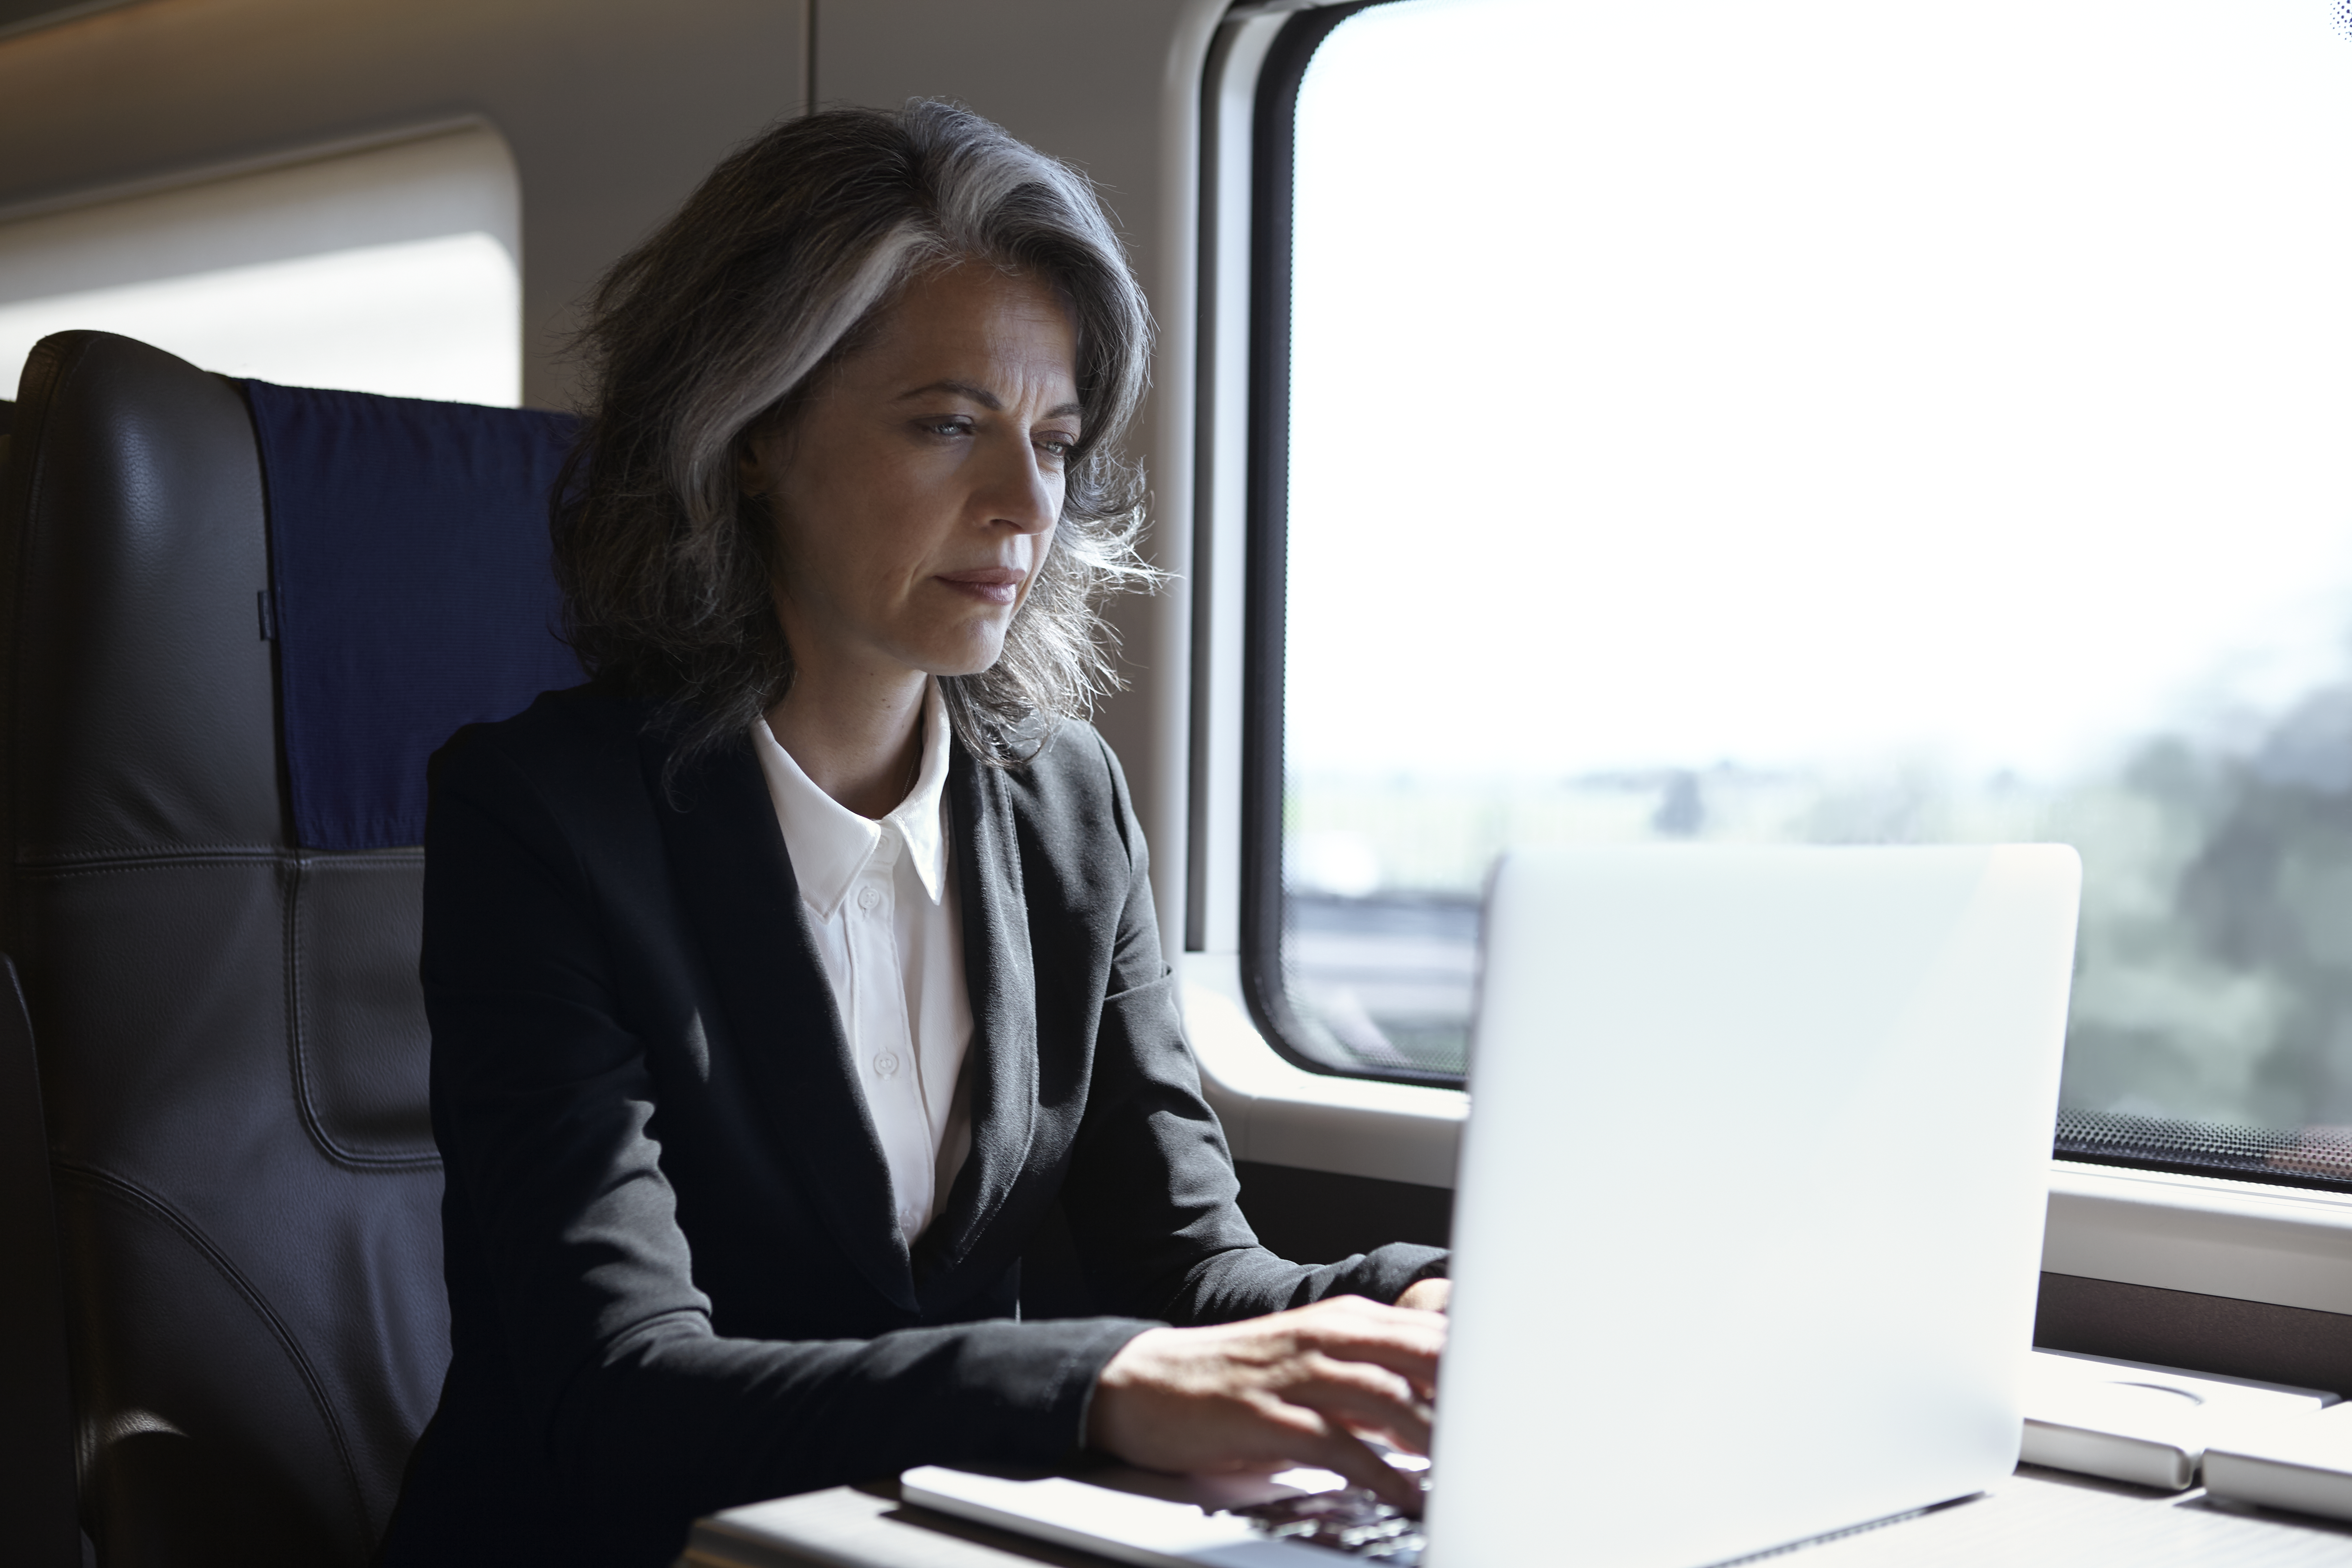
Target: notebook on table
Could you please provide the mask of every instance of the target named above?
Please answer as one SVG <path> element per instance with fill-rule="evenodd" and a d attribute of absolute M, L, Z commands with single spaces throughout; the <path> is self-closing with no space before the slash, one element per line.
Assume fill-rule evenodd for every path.
<path fill-rule="evenodd" d="M 2337 1404 L 2289 1419 L 2252 1426 L 2210 1442 L 2203 1456 L 2204 1481 L 2211 1497 L 2352 1521 L 2352 1405 Z"/>
<path fill-rule="evenodd" d="M 2163 1490 L 2183 1490 L 2196 1482 L 2208 1448 L 2238 1448 L 2336 1404 L 2332 1393 L 2084 1354 L 2037 1350 L 2029 1357 L 2022 1461 Z"/>

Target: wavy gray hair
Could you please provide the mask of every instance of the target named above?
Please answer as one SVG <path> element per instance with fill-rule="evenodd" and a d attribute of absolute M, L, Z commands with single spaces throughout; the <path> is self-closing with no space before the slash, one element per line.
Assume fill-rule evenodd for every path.
<path fill-rule="evenodd" d="M 652 238 L 615 265 L 595 289 L 580 343 L 594 371 L 594 405 L 559 494 L 551 533 L 568 637 L 593 679 L 665 700 L 661 715 L 680 735 L 672 767 L 742 732 L 788 689 L 793 668 L 771 598 L 774 536 L 763 505 L 740 491 L 735 458 L 748 434 L 792 414 L 834 363 L 856 349 L 908 281 L 942 265 L 976 260 L 1044 281 L 1064 299 L 1075 319 L 1082 437 L 1066 463 L 1065 504 L 1051 543 L 992 668 L 941 681 L 954 729 L 979 759 L 1003 765 L 1033 752 L 1045 721 L 1081 715 L 1118 683 L 1101 605 L 1111 592 L 1158 581 L 1135 548 L 1143 525 L 1141 477 L 1117 450 L 1144 390 L 1150 324 L 1145 300 L 1090 182 L 958 105 L 918 100 L 897 112 L 840 108 L 779 123 L 730 154 Z"/>

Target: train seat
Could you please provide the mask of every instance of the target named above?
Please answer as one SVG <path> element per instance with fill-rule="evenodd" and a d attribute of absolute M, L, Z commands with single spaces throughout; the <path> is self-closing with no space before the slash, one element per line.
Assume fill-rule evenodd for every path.
<path fill-rule="evenodd" d="M 0 1561 L 42 1568 L 79 1564 L 362 1564 L 371 1558 L 448 1357 L 438 1222 L 441 1177 L 426 1110 L 427 1033 L 417 987 L 425 755 L 458 723 L 517 711 L 539 690 L 579 679 L 556 634 L 543 502 L 572 432 L 561 416 L 238 384 L 125 337 L 70 331 L 43 340 L 26 367 L 0 490 L 0 815 L 7 841 L 0 936 L 22 990 L 0 1008 L 0 1255 L 33 1261 L 0 1287 Z"/>

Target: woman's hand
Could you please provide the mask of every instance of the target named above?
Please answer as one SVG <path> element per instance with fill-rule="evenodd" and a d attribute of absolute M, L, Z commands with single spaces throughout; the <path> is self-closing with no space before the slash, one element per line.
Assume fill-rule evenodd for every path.
<path fill-rule="evenodd" d="M 1088 1441 L 1131 1463 L 1162 1471 L 1199 1473 L 1270 1470 L 1298 1463 L 1330 1468 L 1399 1507 L 1419 1511 L 1418 1489 L 1357 1436 L 1365 1433 L 1417 1454 L 1428 1452 L 1430 1416 L 1446 1321 L 1435 1312 L 1385 1306 L 1357 1297 L 1340 1297 L 1292 1310 L 1221 1326 L 1150 1330 L 1124 1346 L 1099 1374 L 1088 1418 Z"/>

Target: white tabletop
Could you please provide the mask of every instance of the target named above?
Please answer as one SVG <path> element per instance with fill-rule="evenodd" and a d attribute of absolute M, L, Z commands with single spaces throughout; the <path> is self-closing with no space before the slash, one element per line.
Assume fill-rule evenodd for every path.
<path fill-rule="evenodd" d="M 1981 1498 L 1808 1545 L 1771 1559 L 1790 1568 L 2352 1568 L 2352 1525 L 2258 1511 L 2207 1500 L 2201 1490 L 2163 1494 L 2050 1470 L 2026 1468 Z M 809 1563 L 835 1568 L 1033 1568 L 1036 1563 L 1099 1565 L 1104 1560 L 1024 1542 L 1020 1539 L 908 1509 L 876 1490 L 838 1488 L 763 1506 L 763 1522 L 789 1536 L 790 1545 L 743 1555 L 688 1553 L 680 1568 L 783 1568 Z M 1349 1561 L 1334 1552 L 1335 1568 Z"/>
<path fill-rule="evenodd" d="M 2208 1500 L 2201 1489 L 2168 1495 L 2028 1466 L 1985 1496 L 1880 1527 L 1818 1542 L 1782 1559 L 1798 1568 L 2296 1568 L 2352 1564 L 2352 1525 L 2241 1509 Z"/>

